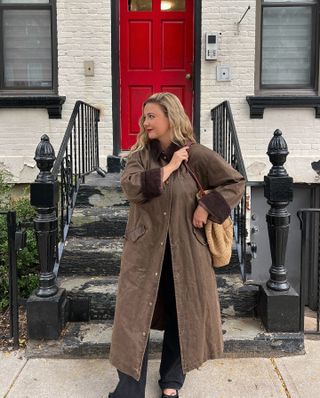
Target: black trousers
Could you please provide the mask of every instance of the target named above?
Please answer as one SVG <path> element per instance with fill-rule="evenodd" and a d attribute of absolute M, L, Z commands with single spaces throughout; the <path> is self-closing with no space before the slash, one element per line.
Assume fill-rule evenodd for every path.
<path fill-rule="evenodd" d="M 179 390 L 182 386 L 185 380 L 185 376 L 182 371 L 177 319 L 176 305 L 172 269 L 171 255 L 169 239 L 167 240 L 165 255 L 161 274 L 160 287 L 161 291 L 164 292 L 164 299 L 166 315 L 166 321 L 160 367 L 160 374 L 159 385 L 161 389 L 171 388 Z M 138 382 L 133 378 L 125 374 L 118 370 L 119 382 L 114 392 L 108 396 L 111 398 L 145 398 L 145 394 L 147 375 L 148 345 L 143 358 L 140 380 Z"/>

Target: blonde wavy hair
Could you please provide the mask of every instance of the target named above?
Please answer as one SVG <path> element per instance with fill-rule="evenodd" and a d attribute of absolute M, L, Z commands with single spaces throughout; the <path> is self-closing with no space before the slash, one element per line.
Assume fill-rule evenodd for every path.
<path fill-rule="evenodd" d="M 193 129 L 190 120 L 177 96 L 168 92 L 163 92 L 159 93 L 152 94 L 143 104 L 142 109 L 142 115 L 139 120 L 140 131 L 137 136 L 137 142 L 131 147 L 129 155 L 146 147 L 150 140 L 143 126 L 145 119 L 143 114 L 146 104 L 151 103 L 158 104 L 168 119 L 171 133 L 171 141 L 178 145 L 182 146 L 191 141 L 196 143 L 193 133 Z"/>

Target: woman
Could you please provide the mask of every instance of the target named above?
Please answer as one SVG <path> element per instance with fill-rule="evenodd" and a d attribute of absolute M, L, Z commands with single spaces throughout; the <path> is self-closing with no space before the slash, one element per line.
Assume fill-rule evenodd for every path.
<path fill-rule="evenodd" d="M 110 361 L 118 370 L 119 382 L 114 392 L 108 397 L 117 398 L 144 398 L 147 372 L 148 341 L 150 328 L 165 330 L 161 360 L 159 385 L 162 390 L 162 397 L 178 397 L 178 391 L 182 386 L 187 372 L 198 367 L 207 360 L 219 357 L 223 350 L 220 311 L 215 276 L 203 228 L 209 216 L 215 222 L 222 223 L 229 215 L 232 208 L 236 206 L 244 191 L 244 178 L 215 152 L 195 142 L 190 121 L 177 97 L 170 93 L 158 93 L 145 100 L 136 144 L 132 147 L 121 181 L 122 187 L 130 203 L 130 208 L 122 259 L 110 357 Z M 195 173 L 204 188 L 213 191 L 196 203 L 197 185 L 185 166 L 185 161 Z"/>

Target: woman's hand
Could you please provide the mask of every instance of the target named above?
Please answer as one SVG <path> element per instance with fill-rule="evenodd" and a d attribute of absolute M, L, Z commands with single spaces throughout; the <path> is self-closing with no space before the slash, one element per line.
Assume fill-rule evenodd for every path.
<path fill-rule="evenodd" d="M 171 160 L 167 165 L 163 167 L 163 174 L 162 181 L 165 182 L 174 171 L 178 169 L 183 161 L 188 161 L 189 156 L 188 152 L 189 148 L 189 146 L 185 146 L 180 149 L 175 152 L 174 152 L 173 156 Z"/>
<path fill-rule="evenodd" d="M 173 171 L 177 170 L 180 166 L 183 161 L 188 161 L 189 153 L 188 155 L 189 146 L 185 146 L 175 152 L 174 153 L 171 160 L 168 165 L 170 165 Z"/>
<path fill-rule="evenodd" d="M 197 228 L 202 228 L 207 223 L 208 213 L 202 206 L 198 205 L 194 213 L 193 218 L 193 226 Z"/>

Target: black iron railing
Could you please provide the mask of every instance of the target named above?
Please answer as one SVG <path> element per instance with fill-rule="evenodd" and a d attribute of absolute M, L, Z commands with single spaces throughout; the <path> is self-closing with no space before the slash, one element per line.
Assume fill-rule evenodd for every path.
<path fill-rule="evenodd" d="M 17 223 L 16 211 L 0 211 L 0 216 L 6 216 L 8 248 L 8 266 L 9 288 L 9 310 L 10 338 L 13 338 L 13 345 L 15 349 L 19 348 L 19 313 L 18 286 L 17 263 L 17 251 L 23 249 L 26 244 L 26 232 L 22 228 L 21 223 Z M 31 223 L 25 223 L 28 227 Z"/>
<path fill-rule="evenodd" d="M 34 220 L 35 229 L 39 254 L 40 269 L 39 288 L 36 294 L 40 297 L 47 297 L 54 296 L 58 290 L 56 279 L 62 254 L 79 188 L 85 176 L 96 170 L 100 175 L 105 176 L 104 172 L 99 166 L 98 127 L 99 117 L 99 110 L 92 106 L 81 101 L 77 101 L 71 116 L 60 148 L 57 157 L 47 135 L 43 135 L 35 153 L 35 159 L 40 170 L 35 182 L 31 186 L 31 203 L 36 209 L 37 214 Z"/>
<path fill-rule="evenodd" d="M 320 229 L 319 225 L 320 221 L 320 208 L 306 208 L 298 210 L 297 214 L 300 220 L 301 236 L 301 260 L 300 283 L 300 330 L 304 331 L 307 334 L 320 334 Z M 304 319 L 305 306 L 307 299 L 307 290 L 314 288 L 308 283 L 310 279 L 313 281 L 315 286 L 315 302 L 310 305 L 309 306 L 316 310 L 317 317 L 316 322 L 316 328 L 313 330 L 305 330 Z"/>
<path fill-rule="evenodd" d="M 225 101 L 220 104 L 211 110 L 211 119 L 213 123 L 213 149 L 217 152 L 230 164 L 238 171 L 242 174 L 247 182 L 246 172 L 242 156 L 235 126 L 229 102 Z M 247 234 L 246 227 L 246 207 L 247 187 L 239 205 L 233 210 L 234 233 L 238 254 L 242 275 L 245 280 L 245 267 L 247 246 L 246 241 Z"/>
<path fill-rule="evenodd" d="M 105 174 L 99 166 L 99 148 L 98 135 L 99 109 L 81 101 L 77 101 L 71 116 L 61 145 L 56 159 L 53 165 L 52 172 L 54 179 L 58 179 L 60 183 L 60 198 L 57 215 L 59 220 L 58 233 L 59 244 L 57 246 L 58 251 L 57 256 L 56 266 L 58 266 L 62 253 L 64 244 L 67 234 L 80 183 L 84 182 L 84 176 L 96 170 L 100 175 L 104 176 Z"/>

